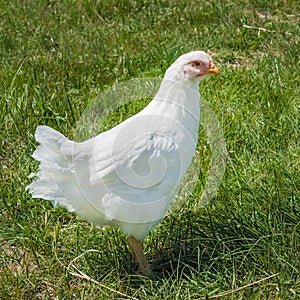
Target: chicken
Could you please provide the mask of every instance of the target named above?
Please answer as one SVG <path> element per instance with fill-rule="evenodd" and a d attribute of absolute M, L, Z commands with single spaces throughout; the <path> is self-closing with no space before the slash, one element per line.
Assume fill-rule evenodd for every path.
<path fill-rule="evenodd" d="M 36 131 L 35 137 L 39 145 L 33 154 L 34 159 L 40 162 L 38 173 L 30 175 L 36 178 L 27 188 L 34 198 L 40 198 L 52 201 L 54 206 L 63 206 L 88 221 L 101 226 L 119 226 L 122 231 L 129 236 L 128 241 L 138 262 L 140 274 L 150 275 L 151 271 L 148 263 L 144 256 L 142 244 L 149 231 L 158 224 L 166 212 L 170 203 L 178 191 L 181 182 L 191 162 L 197 144 L 200 113 L 199 81 L 211 74 L 219 74 L 219 70 L 214 64 L 210 56 L 202 51 L 193 51 L 179 57 L 167 70 L 158 92 L 151 102 L 141 111 L 113 128 L 83 142 L 78 143 L 70 140 L 60 133 L 47 126 L 39 126 Z"/>

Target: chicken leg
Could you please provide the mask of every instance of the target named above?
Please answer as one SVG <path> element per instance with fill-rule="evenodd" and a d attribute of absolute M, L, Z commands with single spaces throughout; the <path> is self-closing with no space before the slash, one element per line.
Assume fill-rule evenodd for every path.
<path fill-rule="evenodd" d="M 138 262 L 139 269 L 139 273 L 146 276 L 151 277 L 152 274 L 151 271 L 150 267 L 144 255 L 142 242 L 138 240 L 132 236 L 129 236 L 128 241 L 133 252 Z"/>

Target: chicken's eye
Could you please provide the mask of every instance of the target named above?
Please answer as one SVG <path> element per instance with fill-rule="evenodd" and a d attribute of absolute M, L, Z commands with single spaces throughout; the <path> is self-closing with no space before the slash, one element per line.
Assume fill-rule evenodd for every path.
<path fill-rule="evenodd" d="M 192 64 L 193 67 L 199 67 L 203 64 L 199 61 L 193 61 Z"/>

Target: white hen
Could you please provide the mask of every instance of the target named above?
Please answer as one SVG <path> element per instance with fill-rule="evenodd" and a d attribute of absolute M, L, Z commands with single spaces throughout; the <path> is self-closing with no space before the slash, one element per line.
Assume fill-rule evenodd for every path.
<path fill-rule="evenodd" d="M 200 109 L 199 81 L 209 74 L 219 74 L 219 70 L 215 67 L 210 56 L 203 51 L 194 51 L 179 57 L 167 70 L 157 95 L 143 110 L 115 127 L 88 140 L 80 143 L 68 140 L 65 136 L 47 126 L 39 126 L 36 131 L 35 138 L 40 144 L 33 154 L 34 158 L 40 162 L 39 171 L 35 174 L 36 178 L 28 187 L 34 198 L 41 198 L 52 201 L 54 206 L 59 205 L 89 221 L 99 225 L 119 226 L 123 232 L 129 236 L 129 242 L 139 263 L 139 269 L 142 274 L 150 275 L 150 269 L 142 250 L 142 242 L 150 230 L 159 223 L 179 188 L 180 183 L 190 164 L 197 144 Z"/>

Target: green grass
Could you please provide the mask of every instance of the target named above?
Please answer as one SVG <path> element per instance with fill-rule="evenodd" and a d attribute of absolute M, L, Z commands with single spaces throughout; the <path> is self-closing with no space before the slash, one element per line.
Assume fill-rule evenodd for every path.
<path fill-rule="evenodd" d="M 295 1 L 114 1 L 50 1 L 14 1 L 0 1 L 0 126 L 1 190 L 0 241 L 1 245 L 0 299 L 118 299 L 128 297 L 140 299 L 207 299 L 213 296 L 224 299 L 300 299 L 300 168 L 299 35 L 299 2 Z M 126 238 L 116 229 L 95 227 L 62 209 L 53 209 L 50 202 L 32 199 L 24 190 L 29 181 L 27 176 L 38 167 L 30 156 L 36 146 L 33 135 L 37 125 L 46 124 L 71 137 L 77 122 L 85 108 L 98 94 L 114 84 L 133 78 L 154 76 L 162 77 L 166 69 L 179 55 L 195 49 L 209 50 L 222 73 L 201 83 L 201 93 L 210 103 L 222 125 L 228 149 L 227 169 L 221 186 L 215 199 L 203 209 L 198 204 L 205 181 L 208 162 L 204 159 L 196 187 L 186 198 L 186 205 L 165 218 L 148 236 L 145 243 L 146 253 L 157 275 L 154 281 L 135 274 L 136 266 L 132 264 Z M 89 252 L 74 263 L 80 270 L 91 277 L 91 281 L 71 275 L 66 267 L 77 257 L 91 248 L 99 252 Z M 124 119 L 141 107 L 133 103 L 119 110 Z M 199 152 L 209 159 L 209 152 L 200 145 L 206 145 L 205 135 L 200 131 Z M 228 295 L 219 294 L 239 288 Z M 111 125 L 118 120 L 117 116 L 111 120 Z M 260 280 L 257 284 L 246 286 Z"/>

